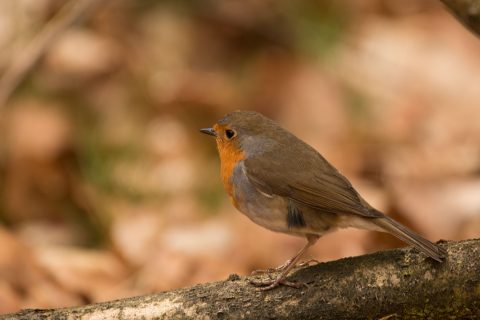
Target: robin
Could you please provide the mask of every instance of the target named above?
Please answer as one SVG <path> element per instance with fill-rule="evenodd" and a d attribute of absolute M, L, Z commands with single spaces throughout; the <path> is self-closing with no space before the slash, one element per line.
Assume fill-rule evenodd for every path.
<path fill-rule="evenodd" d="M 422 237 L 369 205 L 352 186 L 350 182 L 317 151 L 270 119 L 256 112 L 237 111 L 228 114 L 211 128 L 200 129 L 201 132 L 215 137 L 221 162 L 221 177 L 223 184 L 235 207 L 254 222 L 270 230 L 307 238 L 307 243 L 298 253 L 281 266 L 273 270 L 280 271 L 278 278 L 262 282 L 251 282 L 265 290 L 269 290 L 281 284 L 297 287 L 299 285 L 285 280 L 288 273 L 299 261 L 302 256 L 322 235 L 340 228 L 352 227 L 389 233 L 418 249 L 429 257 L 440 262 L 448 255 L 444 249 Z"/>

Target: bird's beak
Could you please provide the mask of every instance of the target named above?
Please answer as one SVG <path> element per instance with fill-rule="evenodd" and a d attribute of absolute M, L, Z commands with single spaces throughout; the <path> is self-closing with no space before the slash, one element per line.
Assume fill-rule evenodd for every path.
<path fill-rule="evenodd" d="M 212 128 L 202 128 L 204 129 L 200 129 L 200 132 L 216 137 L 217 135 L 214 129 Z"/>

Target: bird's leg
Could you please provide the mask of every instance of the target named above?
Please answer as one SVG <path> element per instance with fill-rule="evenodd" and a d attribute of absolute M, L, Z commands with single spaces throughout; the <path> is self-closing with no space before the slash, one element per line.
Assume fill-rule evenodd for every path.
<path fill-rule="evenodd" d="M 308 249 L 310 247 L 318 240 L 318 236 L 309 235 L 307 238 L 308 242 L 293 258 L 287 261 L 284 265 L 280 266 L 282 271 L 279 276 L 275 279 L 264 281 L 259 281 L 249 280 L 250 283 L 256 286 L 261 287 L 260 290 L 264 291 L 272 289 L 280 285 L 281 284 L 293 287 L 299 288 L 302 284 L 295 283 L 287 281 L 285 279 L 290 271 L 298 262 L 302 256 Z"/>

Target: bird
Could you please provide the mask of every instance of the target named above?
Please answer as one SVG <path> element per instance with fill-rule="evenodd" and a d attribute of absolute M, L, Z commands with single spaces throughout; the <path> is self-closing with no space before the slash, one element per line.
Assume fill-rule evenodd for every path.
<path fill-rule="evenodd" d="M 429 257 L 440 262 L 446 258 L 447 252 L 440 246 L 431 242 L 373 207 L 357 192 L 349 181 L 315 149 L 266 116 L 254 111 L 235 111 L 227 114 L 210 128 L 199 129 L 202 133 L 215 137 L 220 160 L 220 175 L 224 187 L 236 208 L 255 223 L 272 231 L 306 238 L 307 242 L 298 253 L 278 268 L 265 270 L 279 272 L 278 276 L 265 281 L 249 281 L 261 290 L 269 290 L 281 285 L 299 287 L 298 283 L 291 282 L 286 280 L 289 273 L 299 262 L 304 253 L 322 236 L 338 229 L 350 227 L 389 233 L 417 249 Z"/>

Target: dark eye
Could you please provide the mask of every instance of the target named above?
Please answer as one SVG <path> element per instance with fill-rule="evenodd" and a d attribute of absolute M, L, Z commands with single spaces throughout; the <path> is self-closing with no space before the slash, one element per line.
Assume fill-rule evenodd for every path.
<path fill-rule="evenodd" d="M 236 132 L 234 130 L 228 129 L 226 130 L 225 131 L 225 135 L 228 140 L 231 140 L 234 136 L 235 138 Z"/>

